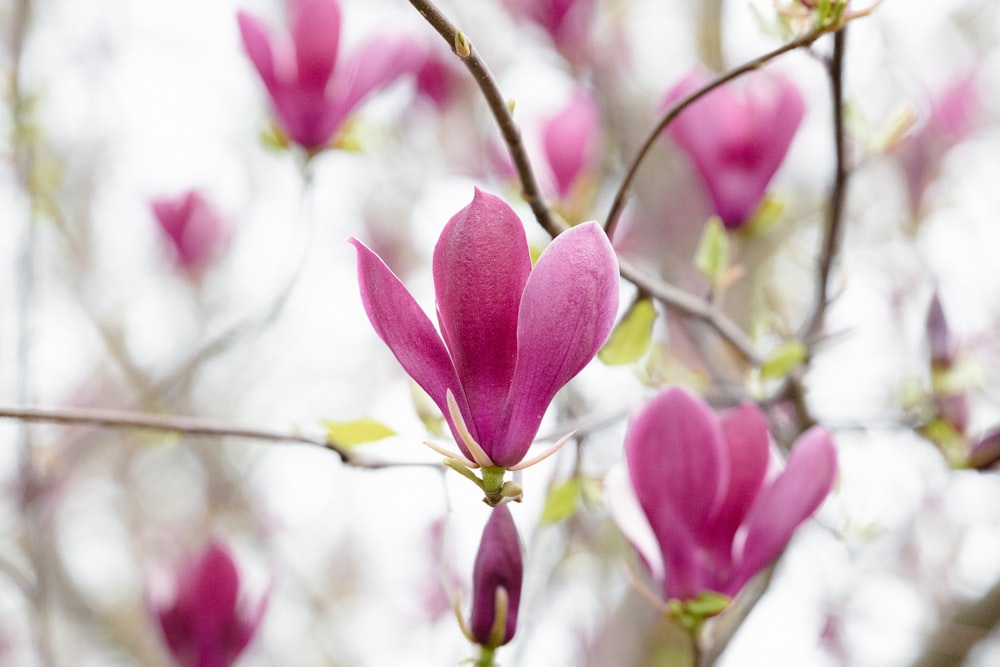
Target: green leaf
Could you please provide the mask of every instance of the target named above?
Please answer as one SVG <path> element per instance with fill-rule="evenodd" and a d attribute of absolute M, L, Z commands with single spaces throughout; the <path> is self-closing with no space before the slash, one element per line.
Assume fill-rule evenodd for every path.
<path fill-rule="evenodd" d="M 753 237 L 765 234 L 773 228 L 780 218 L 784 211 L 785 205 L 783 201 L 769 194 L 768 194 L 758 207 L 750 220 L 747 224 L 741 231 L 744 236 Z"/>
<path fill-rule="evenodd" d="M 352 447 L 363 444 L 376 441 L 395 435 L 394 431 L 378 421 L 366 417 L 344 422 L 324 420 L 323 424 L 327 430 L 327 438 L 338 445 L 345 447 Z"/>
<path fill-rule="evenodd" d="M 581 496 L 581 480 L 577 477 L 573 477 L 565 482 L 553 487 L 549 492 L 540 520 L 541 524 L 548 525 L 556 523 L 569 518 L 576 514 L 579 506 L 579 500 Z"/>
<path fill-rule="evenodd" d="M 729 260 L 729 240 L 727 234 L 720 218 L 714 216 L 707 222 L 695 256 L 695 267 L 707 277 L 713 286 L 718 286 L 728 266 Z"/>
<path fill-rule="evenodd" d="M 686 611 L 691 615 L 702 618 L 706 618 L 720 614 L 730 605 L 731 601 L 729 597 L 722 594 L 710 591 L 702 592 L 696 599 L 685 602 Z"/>
<path fill-rule="evenodd" d="M 622 365 L 632 363 L 639 360 L 646 352 L 651 344 L 653 327 L 656 316 L 655 307 L 650 299 L 642 299 L 632 304 L 619 323 L 604 346 L 597 355 L 603 363 L 610 365 Z"/>
<path fill-rule="evenodd" d="M 779 379 L 783 378 L 804 362 L 808 355 L 808 347 L 800 340 L 788 340 L 778 346 L 762 364 L 760 368 L 760 376 L 761 380 Z"/>

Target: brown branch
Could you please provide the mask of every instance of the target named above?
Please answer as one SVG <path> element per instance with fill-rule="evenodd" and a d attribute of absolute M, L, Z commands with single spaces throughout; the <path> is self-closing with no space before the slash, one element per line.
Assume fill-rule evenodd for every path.
<path fill-rule="evenodd" d="M 299 433 L 250 428 L 197 417 L 155 414 L 116 410 L 69 408 L 16 407 L 0 406 L 0 419 L 9 419 L 30 423 L 49 423 L 67 425 L 82 425 L 123 430 L 140 430 L 176 433 L 188 436 L 231 437 L 276 443 L 281 442 L 304 444 L 327 449 L 336 453 L 344 464 L 365 469 L 379 469 L 391 467 L 440 467 L 435 464 L 378 462 L 359 459 L 348 448 L 328 439 Z"/>

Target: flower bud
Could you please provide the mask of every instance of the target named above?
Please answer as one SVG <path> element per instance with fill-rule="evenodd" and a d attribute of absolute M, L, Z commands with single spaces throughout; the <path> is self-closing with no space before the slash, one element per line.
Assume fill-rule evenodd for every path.
<path fill-rule="evenodd" d="M 520 540 L 508 507 L 501 505 L 492 510 L 491 516 L 484 529 L 473 572 L 473 603 L 469 627 L 473 640 L 482 646 L 492 648 L 508 643 L 515 634 L 523 575 L 523 565 Z"/>

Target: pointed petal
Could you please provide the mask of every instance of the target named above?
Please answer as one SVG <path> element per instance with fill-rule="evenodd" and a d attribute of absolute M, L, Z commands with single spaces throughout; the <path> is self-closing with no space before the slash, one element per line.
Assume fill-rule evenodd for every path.
<path fill-rule="evenodd" d="M 471 203 L 456 214 L 445 227 L 435 248 L 433 265 L 439 322 L 471 411 L 467 424 L 473 435 L 491 458 L 499 419 L 512 381 L 517 355 L 517 322 L 520 300 L 531 269 L 531 261 L 522 223 L 512 209 L 500 199 L 477 189 Z"/>
<path fill-rule="evenodd" d="M 605 477 L 605 489 L 604 496 L 610 515 L 626 538 L 631 544 L 654 579 L 662 584 L 665 578 L 663 559 L 657 539 L 641 506 L 628 477 L 628 471 L 625 466 L 615 465 Z"/>
<path fill-rule="evenodd" d="M 688 598 L 696 596 L 707 588 L 715 588 L 710 572 L 706 571 L 706 561 L 695 535 L 709 519 L 725 482 L 723 435 L 714 413 L 703 401 L 678 388 L 671 388 L 659 394 L 633 419 L 625 438 L 625 453 L 633 488 L 655 534 L 663 556 L 669 593 L 673 597 Z"/>
<path fill-rule="evenodd" d="M 519 536 L 507 505 L 500 505 L 493 509 L 482 536 L 473 571 L 473 604 L 469 626 L 476 641 L 482 645 L 501 645 L 510 641 L 516 630 L 523 575 L 523 560 Z M 504 588 L 508 597 L 508 605 L 504 636 L 499 643 L 493 643 L 490 636 L 495 622 L 495 603 L 497 591 L 500 587 Z"/>
<path fill-rule="evenodd" d="M 290 4 L 290 25 L 297 67 L 298 81 L 300 87 L 317 90 L 324 90 L 333 72 L 336 63 L 341 29 L 341 12 L 337 0 L 293 0 Z"/>
<path fill-rule="evenodd" d="M 547 122 L 543 131 L 543 138 L 546 157 L 555 179 L 558 196 L 565 199 L 578 179 L 591 165 L 594 158 L 597 154 L 597 147 L 600 137 L 600 112 L 594 100 L 582 91 L 576 93 L 566 107 Z"/>
<path fill-rule="evenodd" d="M 507 400 L 502 439 L 489 454 L 501 466 L 513 466 L 524 456 L 536 433 L 543 415 L 556 392 L 585 367 L 608 338 L 617 313 L 619 294 L 618 264 L 613 250 L 604 232 L 596 223 L 590 222 L 574 227 L 560 235 L 545 249 L 529 277 L 521 301 L 517 323 L 517 360 L 513 380 Z"/>
<path fill-rule="evenodd" d="M 274 52 L 272 46 L 272 37 L 267 27 L 257 19 L 244 11 L 238 11 L 237 19 L 245 51 L 258 72 L 269 93 L 274 96 L 278 85 Z"/>
<path fill-rule="evenodd" d="M 391 350 L 404 369 L 432 398 L 444 414 L 448 413 L 446 393 L 449 388 L 453 390 L 460 409 L 466 410 L 464 395 L 444 344 L 431 322 L 407 290 L 377 255 L 356 239 L 352 238 L 351 242 L 357 250 L 359 282 L 363 304 L 375 331 Z M 463 452 L 468 456 L 463 444 Z"/>
<path fill-rule="evenodd" d="M 816 511 L 833 487 L 838 469 L 836 449 L 830 433 L 821 427 L 813 427 L 799 438 L 794 445 L 785 470 L 759 497 L 751 509 L 745 523 L 747 530 L 746 540 L 738 568 L 726 592 L 734 596 L 752 576 L 780 555 L 790 540 L 795 529 Z"/>
<path fill-rule="evenodd" d="M 335 73 L 332 96 L 343 120 L 370 94 L 389 86 L 402 76 L 416 73 L 422 65 L 426 57 L 425 47 L 411 38 L 404 36 L 394 36 L 376 35 L 362 44 Z"/>
<path fill-rule="evenodd" d="M 766 476 L 769 460 L 769 434 L 766 420 L 755 404 L 747 403 L 721 416 L 721 421 L 729 470 L 729 480 L 725 495 L 706 534 L 719 555 L 729 561 L 732 557 L 733 538 L 757 496 Z"/>

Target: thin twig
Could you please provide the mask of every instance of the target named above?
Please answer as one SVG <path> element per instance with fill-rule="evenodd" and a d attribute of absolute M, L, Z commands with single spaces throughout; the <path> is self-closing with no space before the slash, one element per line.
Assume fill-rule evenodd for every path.
<path fill-rule="evenodd" d="M 749 72 L 758 69 L 771 60 L 791 51 L 810 45 L 829 30 L 825 28 L 817 28 L 751 61 L 720 74 L 706 84 L 679 100 L 667 111 L 647 137 L 632 162 L 615 196 L 605 222 L 604 226 L 609 238 L 612 238 L 624 207 L 626 197 L 642 163 L 663 132 L 678 115 L 693 103 L 716 88 Z"/>
<path fill-rule="evenodd" d="M 96 409 L 23 407 L 0 406 L 0 419 L 10 419 L 31 423 L 74 424 L 125 430 L 142 430 L 175 433 L 191 436 L 231 437 L 270 442 L 284 442 L 304 444 L 331 450 L 339 456 L 342 462 L 350 466 L 368 469 L 379 469 L 391 467 L 440 467 L 436 464 L 379 462 L 359 459 L 347 448 L 326 438 L 311 436 L 299 433 L 250 428 L 197 417 L 154 414 L 128 411 Z"/>

